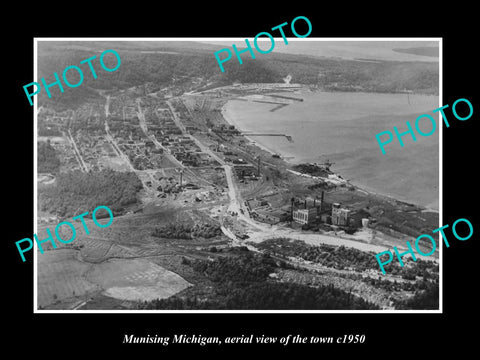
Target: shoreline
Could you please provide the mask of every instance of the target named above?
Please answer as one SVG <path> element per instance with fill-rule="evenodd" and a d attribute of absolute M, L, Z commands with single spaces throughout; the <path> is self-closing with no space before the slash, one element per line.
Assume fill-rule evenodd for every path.
<path fill-rule="evenodd" d="M 349 184 L 353 186 L 359 191 L 361 191 L 369 195 L 371 195 L 385 198 L 390 199 L 394 201 L 413 205 L 422 208 L 424 212 L 432 212 L 439 213 L 439 210 L 434 208 L 431 203 L 425 205 L 416 203 L 410 200 L 401 198 L 396 195 L 390 194 L 386 192 L 379 192 L 363 184 L 356 184 L 350 180 L 346 180 Z M 333 173 L 338 174 L 337 171 Z M 342 177 L 343 179 L 343 174 Z"/>
<path fill-rule="evenodd" d="M 247 135 L 242 134 L 242 136 L 248 140 L 252 145 L 257 147 L 271 154 L 271 155 L 275 155 L 277 154 L 281 156 L 282 156 L 282 160 L 287 161 L 283 159 L 283 155 L 270 149 Z M 232 125 L 240 131 L 244 131 L 239 127 L 237 122 L 231 117 L 227 114 L 227 110 L 225 108 L 226 104 L 222 105 L 221 112 L 223 119 L 230 125 Z"/>
<path fill-rule="evenodd" d="M 364 193 L 368 195 L 380 197 L 392 201 L 413 205 L 419 208 L 424 212 L 431 212 L 439 214 L 439 209 L 433 208 L 432 205 L 436 202 L 434 201 L 427 204 L 419 204 L 407 199 L 402 199 L 394 195 L 387 193 L 379 192 L 362 184 L 357 185 L 345 179 L 341 173 L 332 171 L 332 174 L 336 177 L 342 179 L 347 184 L 353 186 L 356 190 Z M 291 154 L 287 154 L 281 151 L 275 151 L 262 144 L 258 141 L 253 139 L 247 135 L 242 134 L 242 136 L 248 140 L 252 145 L 272 155 L 279 155 L 288 168 L 298 164 L 290 160 L 293 158 L 298 158 Z M 230 99 L 223 104 L 221 108 L 221 113 L 225 122 L 236 127 L 240 132 L 244 131 L 236 121 L 234 117 L 229 114 L 226 108 L 228 101 L 236 99 Z M 309 174 L 302 174 L 298 176 L 305 176 L 314 178 L 318 178 Z M 292 170 L 288 171 L 292 173 L 298 173 Z M 440 199 L 439 198 L 437 203 L 439 207 L 438 203 Z M 323 177 L 322 180 L 326 180 Z"/>

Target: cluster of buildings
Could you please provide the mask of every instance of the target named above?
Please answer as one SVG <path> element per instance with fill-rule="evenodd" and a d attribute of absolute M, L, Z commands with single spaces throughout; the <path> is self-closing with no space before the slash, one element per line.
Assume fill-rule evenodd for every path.
<path fill-rule="evenodd" d="M 303 199 L 295 198 L 291 198 L 291 204 L 276 208 L 271 207 L 267 201 L 256 199 L 248 199 L 245 203 L 251 217 L 258 221 L 274 224 L 286 221 L 292 221 L 301 225 L 322 224 L 326 224 L 334 227 L 347 228 L 356 228 L 368 225 L 368 220 L 369 214 L 365 211 L 361 209 L 357 210 L 347 208 L 338 203 L 333 203 L 331 205 L 324 203 L 323 192 L 321 198 L 313 197 L 308 197 Z"/>
<path fill-rule="evenodd" d="M 220 125 L 211 125 L 209 128 L 210 131 L 215 133 L 218 135 L 239 135 L 240 133 L 235 127 L 234 125 L 218 124 Z"/>
<path fill-rule="evenodd" d="M 261 175 L 257 167 L 256 167 L 251 164 L 244 164 L 238 163 L 233 166 L 233 169 L 235 173 L 235 174 L 241 183 L 247 181 L 245 180 L 257 181 L 261 176 Z"/>
<path fill-rule="evenodd" d="M 108 122 L 110 133 L 114 136 L 119 148 L 129 159 L 135 169 L 139 170 L 154 169 L 159 167 L 162 160 L 162 156 L 163 150 L 155 147 L 155 144 L 145 136 L 139 124 L 134 124 L 130 122 L 125 122 L 117 117 Z M 131 118 L 132 122 L 138 121 L 138 118 Z"/>
<path fill-rule="evenodd" d="M 212 165 L 217 164 L 215 160 L 201 150 L 190 136 L 183 135 L 181 130 L 175 123 L 169 108 L 165 108 L 161 109 L 157 108 L 156 110 L 157 116 L 155 120 L 153 117 L 146 117 L 146 124 L 151 134 L 178 160 L 185 166 L 195 167 Z M 182 117 L 187 117 L 187 111 L 182 102 L 174 104 L 181 107 L 180 113 Z M 190 133 L 196 131 L 196 127 L 192 125 L 186 125 L 185 130 Z"/>
<path fill-rule="evenodd" d="M 144 104 L 145 110 L 145 123 L 148 129 L 148 134 L 153 135 L 158 142 L 172 155 L 185 166 L 190 166 L 194 167 L 210 165 L 216 162 L 207 154 L 202 152 L 201 150 L 189 136 L 183 135 L 181 130 L 174 121 L 169 107 L 153 109 L 153 105 Z M 152 169 L 161 167 L 163 150 L 145 135 L 141 128 L 137 115 L 124 121 L 120 118 L 113 118 L 110 122 L 110 130 L 115 137 L 120 148 L 129 158 L 135 168 L 139 170 Z M 192 131 L 196 130 L 191 126 L 187 126 L 187 130 Z"/>
<path fill-rule="evenodd" d="M 114 157 L 118 156 L 109 141 L 105 140 L 104 132 L 97 130 L 87 130 L 85 131 L 80 129 L 73 134 L 72 135 L 78 150 L 80 153 L 87 171 L 97 171 L 105 168 L 105 164 L 100 160 L 105 157 Z"/>
<path fill-rule="evenodd" d="M 277 224 L 277 223 L 289 220 L 290 216 L 290 207 L 286 206 L 279 208 L 272 208 L 266 200 L 250 199 L 245 201 L 246 208 L 249 213 L 250 217 L 258 221 L 271 224 Z"/>
<path fill-rule="evenodd" d="M 130 161 L 135 169 L 139 170 L 143 170 L 154 169 L 161 167 L 163 150 L 155 147 L 151 141 L 149 140 L 133 142 L 129 140 L 126 144 L 124 143 L 120 145 L 121 150 L 128 156 Z"/>
<path fill-rule="evenodd" d="M 192 133 L 198 130 L 196 122 L 194 122 L 190 112 L 189 111 L 181 99 L 171 99 L 170 102 L 175 109 L 175 111 L 177 115 L 180 119 L 183 125 L 188 133 Z"/>
<path fill-rule="evenodd" d="M 173 119 L 169 108 L 156 108 L 157 117 L 158 121 L 152 117 L 146 116 L 146 123 L 148 127 L 154 134 L 159 140 L 165 136 L 181 135 L 182 132 L 175 123 Z"/>
<path fill-rule="evenodd" d="M 261 177 L 260 168 L 260 163 L 253 164 L 241 157 L 237 152 L 233 151 L 227 146 L 221 143 L 216 143 L 209 146 L 210 149 L 218 153 L 222 154 L 223 159 L 226 163 L 230 163 L 237 178 L 241 183 L 249 180 L 256 181 Z M 244 143 L 244 140 L 240 140 L 240 144 Z"/>
<path fill-rule="evenodd" d="M 179 136 L 165 135 L 161 135 L 161 144 L 168 149 L 173 156 L 185 166 L 195 167 L 213 165 L 218 165 L 216 161 L 207 154 L 202 151 L 190 137 L 181 135 Z"/>
<path fill-rule="evenodd" d="M 143 131 L 140 127 L 138 117 L 135 116 L 127 120 L 123 120 L 119 118 L 114 118 L 110 119 L 108 123 L 110 132 L 115 135 L 115 138 L 120 142 L 131 140 L 132 141 L 139 141 L 145 138 Z"/>
<path fill-rule="evenodd" d="M 324 202 L 323 193 L 322 191 L 322 197 L 319 199 L 306 198 L 301 206 L 297 200 L 296 204 L 292 199 L 292 220 L 300 224 L 309 224 L 318 223 L 342 227 L 348 227 L 357 228 L 362 226 L 366 226 L 365 219 L 368 219 L 369 215 L 367 212 L 361 209 L 355 210 L 344 207 L 338 203 L 331 204 L 331 208 Z"/>

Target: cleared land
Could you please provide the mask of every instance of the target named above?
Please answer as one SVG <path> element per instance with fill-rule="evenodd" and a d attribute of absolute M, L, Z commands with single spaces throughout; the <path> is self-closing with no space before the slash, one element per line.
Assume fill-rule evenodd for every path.
<path fill-rule="evenodd" d="M 145 259 L 129 259 L 115 258 L 97 263 L 99 258 L 105 257 L 105 246 L 100 242 L 96 242 L 97 246 L 90 247 L 87 254 L 80 254 L 82 250 L 68 249 L 52 250 L 38 255 L 38 308 L 70 308 L 82 301 L 89 301 L 104 295 L 121 300 L 149 300 L 167 298 L 192 285 L 180 276 L 160 266 Z M 94 241 L 90 241 L 86 246 L 91 246 Z M 119 256 L 119 253 L 109 255 Z M 91 259 L 95 262 L 87 262 Z"/>
<path fill-rule="evenodd" d="M 50 243 L 44 243 L 44 254 L 37 252 L 38 270 L 38 287 L 37 300 L 39 309 L 106 308 L 124 308 L 131 302 L 167 298 L 192 286 L 191 282 L 183 278 L 183 273 L 190 278 L 195 279 L 195 275 L 181 264 L 181 256 L 190 256 L 194 258 L 207 259 L 203 252 L 212 244 L 226 244 L 225 240 L 217 238 L 206 241 L 200 240 L 163 239 L 150 236 L 156 226 L 180 222 L 192 225 L 206 217 L 203 213 L 196 210 L 163 211 L 158 207 L 152 206 L 149 214 L 134 214 L 116 217 L 111 227 L 103 229 L 96 227 L 90 219 L 86 219 L 87 226 L 90 231 L 89 235 L 82 234 L 81 223 L 77 227 L 77 238 L 70 244 L 65 245 L 57 242 L 58 249 L 53 249 Z M 46 237 L 45 227 L 49 227 L 53 232 L 54 225 L 45 225 L 38 228 L 39 238 Z M 71 231 L 60 228 L 60 235 L 66 239 L 70 238 Z"/>
<path fill-rule="evenodd" d="M 37 300 L 39 308 L 48 308 L 60 304 L 72 304 L 80 298 L 83 298 L 100 290 L 99 286 L 86 280 L 83 275 L 90 269 L 91 265 L 87 263 L 80 262 L 77 258 L 77 251 L 70 249 L 63 249 L 55 251 L 48 251 L 43 254 L 38 253 L 38 287 Z"/>
<path fill-rule="evenodd" d="M 167 298 L 184 289 L 192 285 L 178 275 L 146 260 L 142 259 L 123 260 L 117 259 L 113 259 L 94 267 L 88 274 L 87 279 L 91 282 L 99 285 L 105 290 L 103 294 L 122 300 L 149 300 Z"/>

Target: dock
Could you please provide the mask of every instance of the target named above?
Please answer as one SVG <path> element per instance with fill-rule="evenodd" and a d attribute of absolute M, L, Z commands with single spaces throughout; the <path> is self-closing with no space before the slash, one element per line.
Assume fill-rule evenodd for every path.
<path fill-rule="evenodd" d="M 290 135 L 274 133 L 253 133 L 243 132 L 242 134 L 246 136 L 281 136 L 286 138 L 289 142 L 293 142 L 293 140 L 291 136 Z"/>

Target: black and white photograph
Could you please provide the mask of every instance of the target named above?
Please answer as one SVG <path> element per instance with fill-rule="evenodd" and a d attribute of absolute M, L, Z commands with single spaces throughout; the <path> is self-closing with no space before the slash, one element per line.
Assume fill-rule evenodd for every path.
<path fill-rule="evenodd" d="M 417 237 L 439 227 L 439 133 L 436 129 L 440 114 L 431 112 L 440 107 L 441 39 L 290 39 L 287 44 L 280 38 L 254 40 L 259 49 L 275 48 L 268 54 L 248 52 L 254 41 L 242 39 L 133 39 L 122 41 L 37 39 L 37 93 L 35 107 L 37 130 L 37 238 L 44 241 L 36 249 L 36 310 L 197 311 L 302 311 L 377 311 L 440 310 L 441 265 L 438 250 L 439 232 L 433 240 L 419 242 L 417 252 L 406 254 Z M 423 114 L 431 114 L 430 119 L 414 122 Z M 416 127 L 409 134 L 406 120 Z M 397 257 L 393 248 L 406 255 Z"/>
<path fill-rule="evenodd" d="M 474 286 L 478 271 L 477 146 L 478 106 L 475 12 L 464 4 L 422 6 L 405 2 L 378 7 L 370 3 L 261 4 L 197 3 L 68 4 L 32 4 L 10 14 L 15 24 L 4 20 L 4 118 L 3 124 L 4 256 L 5 344 L 21 356 L 30 347 L 36 355 L 54 358 L 69 356 L 172 359 L 192 355 L 200 359 L 230 356 L 316 358 L 338 357 L 438 356 L 450 350 L 468 353 L 475 348 L 477 332 L 469 327 L 477 307 Z"/>

